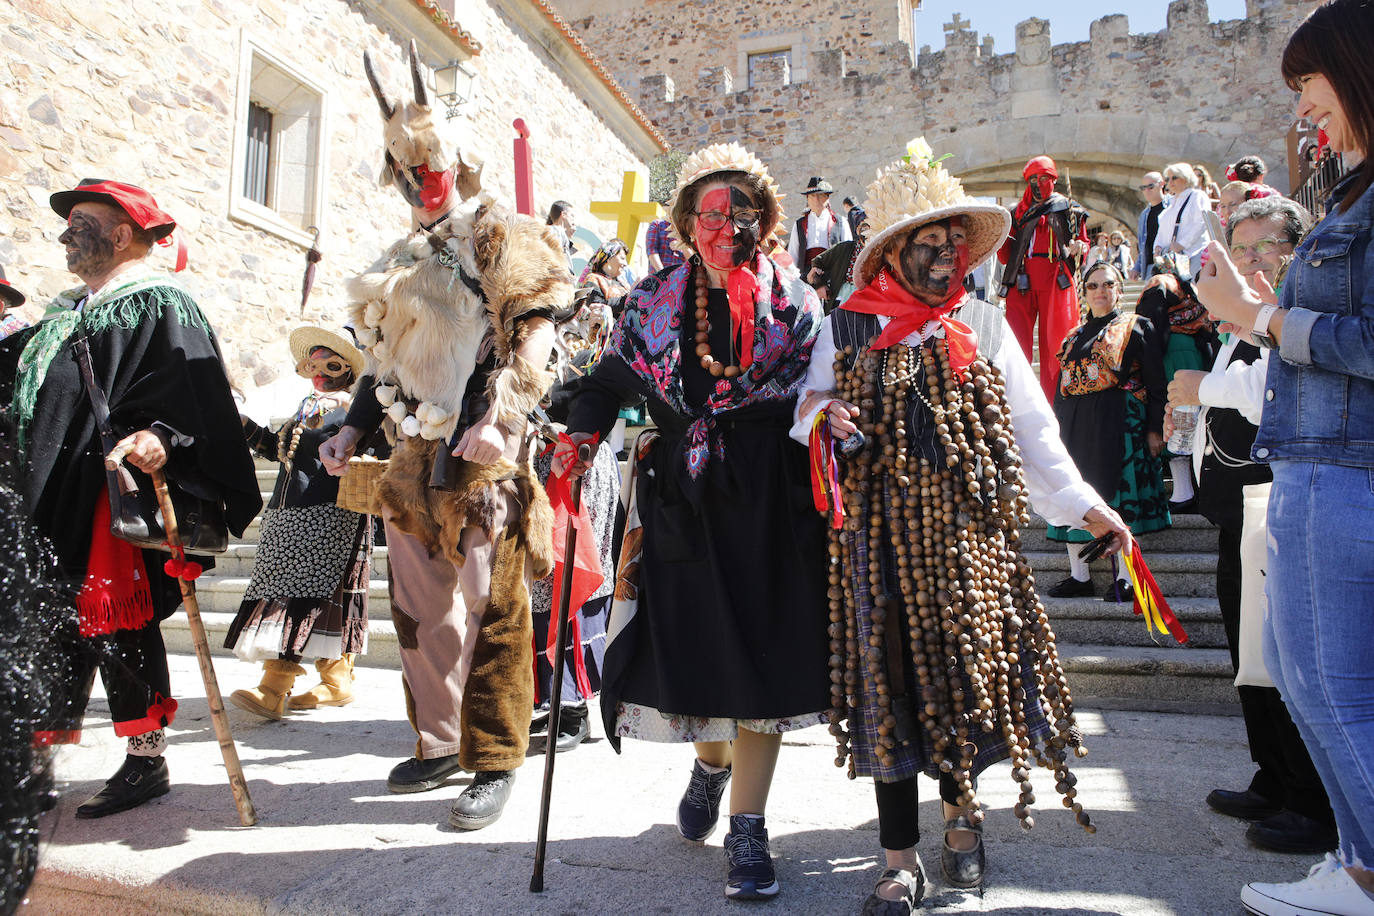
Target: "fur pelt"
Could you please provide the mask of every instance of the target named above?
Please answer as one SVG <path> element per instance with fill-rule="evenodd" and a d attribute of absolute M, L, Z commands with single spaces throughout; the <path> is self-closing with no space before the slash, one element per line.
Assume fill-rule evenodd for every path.
<path fill-rule="evenodd" d="M 416 438 L 401 439 L 378 486 L 377 496 L 392 512 L 391 524 L 420 540 L 433 555 L 441 552 L 457 566 L 464 562 L 459 547 L 463 527 L 480 526 L 489 539 L 495 536 L 492 526 L 499 486 L 513 487 L 520 510 L 520 539 L 528 552 L 533 578 L 543 578 L 553 569 L 553 511 L 529 461 L 521 465 L 504 458 L 491 465 L 460 462 L 458 482 L 453 490 L 437 490 L 428 485 L 438 443 Z"/>

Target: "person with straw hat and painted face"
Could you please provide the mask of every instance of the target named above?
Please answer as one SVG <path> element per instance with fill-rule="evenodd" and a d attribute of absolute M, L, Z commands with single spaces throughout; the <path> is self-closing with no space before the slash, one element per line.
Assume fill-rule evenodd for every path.
<path fill-rule="evenodd" d="M 1015 812 L 1026 826 L 1031 759 L 1052 767 L 1071 796 L 1066 752 L 1081 743 L 1050 631 L 1018 544 L 1018 527 L 1029 522 L 1027 495 L 1048 520 L 1089 528 L 1113 551 L 1126 544 L 1127 528 L 1080 476 L 1060 444 L 1057 428 L 1032 371 L 998 309 L 965 293 L 963 277 L 1001 245 L 1010 223 L 1006 210 L 972 200 L 919 138 L 869 186 L 865 207 L 872 233 L 855 269 L 856 292 L 826 319 L 814 350 L 791 435 L 812 446 L 813 493 L 832 523 L 829 577 L 832 703 L 831 728 L 852 775 L 875 778 L 880 836 L 888 866 L 862 910 L 866 914 L 910 914 L 918 905 L 926 882 L 917 852 L 917 775 L 938 778 L 946 822 L 942 870 L 949 885 L 975 888 L 983 878 L 982 820 L 973 782 L 981 769 L 1010 755 L 1024 795 Z"/>
<path fill-rule="evenodd" d="M 311 380 L 313 390 L 301 401 L 291 419 L 274 431 L 243 417 L 248 445 L 256 455 L 281 464 L 273 494 L 265 511 L 251 581 L 223 644 L 242 660 L 263 663 L 263 678 L 257 687 L 234 690 L 229 699 L 239 707 L 269 719 L 280 720 L 288 710 L 307 710 L 322 706 L 341 706 L 353 702 L 353 658 L 367 649 L 367 587 L 370 578 L 373 531 L 372 518 L 336 505 L 340 479 L 329 474 L 319 459 L 319 446 L 342 428 L 351 399 L 349 389 L 365 371 L 364 355 L 346 336 L 326 328 L 305 325 L 291 332 L 288 343 L 298 376 Z M 289 695 L 297 676 L 306 673 L 298 661 L 313 657 L 322 682 L 301 695 Z"/>
<path fill-rule="evenodd" d="M 717 144 L 694 153 L 684 161 L 669 209 L 677 246 L 690 260 L 646 278 L 632 291 L 602 357 L 571 402 L 568 425 L 573 443 L 596 442 L 609 431 L 621 404 L 643 396 L 656 432 L 643 434 L 632 449 L 630 495 L 603 672 L 602 708 L 606 734 L 618 750 L 622 738 L 695 744 L 696 758 L 676 822 L 684 839 L 702 843 L 715 829 L 727 782 L 731 782 L 725 895 L 732 899 L 765 899 L 779 893 L 763 815 L 783 732 L 822 723 L 827 703 L 823 528 L 799 493 L 807 486 L 806 452 L 787 438 L 793 407 L 822 315 L 819 299 L 792 266 L 773 260 L 774 232 L 782 218 L 777 189 L 761 161 L 737 144 Z M 584 470 L 568 449 L 555 464 Z"/>
<path fill-rule="evenodd" d="M 74 596 L 80 624 L 59 634 L 64 667 L 62 688 L 53 700 L 54 717 L 34 737 L 40 744 L 79 743 L 83 716 L 96 668 L 101 671 L 116 735 L 127 739 L 127 757 L 100 792 L 76 809 L 77 818 L 101 818 L 141 805 L 170 791 L 165 730 L 177 713 L 159 624 L 181 605 L 180 587 L 164 569 L 165 553 L 141 549 L 113 535 L 102 439 L 74 345 L 86 341 L 91 375 L 107 403 L 110 430 L 132 449 L 126 462 L 142 475 L 161 469 L 170 481 L 187 483 L 223 506 L 228 530 L 240 535 L 262 505 L 252 462 L 241 446 L 242 430 L 214 331 L 186 288 L 148 263 L 154 245 L 171 237 L 177 225 L 147 191 L 124 182 L 89 179 L 51 196 L 50 205 L 67 225 L 59 237 L 69 269 L 84 285 L 56 296 L 39 323 L 0 342 L 0 403 L 8 404 L 19 431 L 15 439 L 24 468 L 17 485 L 26 512 L 55 547 L 62 581 Z M 135 474 L 139 487 L 152 487 L 150 479 Z"/>

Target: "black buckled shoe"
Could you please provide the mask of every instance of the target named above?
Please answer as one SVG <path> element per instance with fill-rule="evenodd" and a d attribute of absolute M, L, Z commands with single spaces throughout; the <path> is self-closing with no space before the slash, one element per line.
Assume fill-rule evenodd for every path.
<path fill-rule="evenodd" d="M 1257 847 L 1274 852 L 1305 855 L 1319 855 L 1336 849 L 1339 836 L 1335 827 L 1312 819 L 1292 810 L 1285 810 L 1250 825 L 1246 832 L 1246 839 Z"/>
<path fill-rule="evenodd" d="M 428 791 L 443 785 L 451 775 L 462 770 L 459 761 L 459 755 L 455 754 L 429 759 L 411 758 L 395 766 L 390 772 L 386 787 L 393 793 L 404 794 Z"/>
<path fill-rule="evenodd" d="M 1095 595 L 1094 587 L 1091 579 L 1080 581 L 1070 575 L 1049 588 L 1046 593 L 1049 597 L 1060 598 L 1091 597 Z"/>
<path fill-rule="evenodd" d="M 76 809 L 75 816 L 82 819 L 100 818 L 137 807 L 170 791 L 170 781 L 167 767 L 163 756 L 149 757 L 126 755 L 126 760 L 117 772 L 106 783 L 105 787 Z"/>
<path fill-rule="evenodd" d="M 511 793 L 515 779 L 515 771 L 486 771 L 477 773 L 472 782 L 457 799 L 451 810 L 449 822 L 452 826 L 466 830 L 478 830 L 498 820 Z"/>
<path fill-rule="evenodd" d="M 982 884 L 985 868 L 985 855 L 982 826 L 972 824 L 966 815 L 962 814 L 946 820 L 941 855 L 941 871 L 946 883 L 954 887 L 964 889 L 976 888 Z M 978 838 L 974 848 L 966 851 L 952 849 L 948 842 L 949 831 L 963 831 L 972 833 Z"/>
<path fill-rule="evenodd" d="M 923 865 L 918 861 L 915 871 L 903 868 L 887 868 L 876 882 L 874 892 L 865 900 L 860 916 L 910 916 L 918 912 L 924 892 L 926 881 Z M 895 900 L 879 897 L 878 890 L 885 882 L 893 882 L 901 886 L 904 890 L 903 896 Z"/>
<path fill-rule="evenodd" d="M 556 740 L 556 750 L 560 752 L 573 749 L 585 740 L 590 734 L 588 708 L 584 705 L 577 706 L 564 706 L 560 711 L 558 732 Z"/>
<path fill-rule="evenodd" d="M 1221 814 L 1241 819 L 1260 821 L 1280 813 L 1281 807 L 1251 789 L 1236 791 L 1221 789 L 1215 789 L 1206 796 L 1207 805 Z"/>
<path fill-rule="evenodd" d="M 1134 602 L 1134 593 L 1132 583 L 1114 579 L 1112 583 L 1107 587 L 1102 596 L 1104 601 L 1112 603 L 1121 603 L 1130 604 Z"/>

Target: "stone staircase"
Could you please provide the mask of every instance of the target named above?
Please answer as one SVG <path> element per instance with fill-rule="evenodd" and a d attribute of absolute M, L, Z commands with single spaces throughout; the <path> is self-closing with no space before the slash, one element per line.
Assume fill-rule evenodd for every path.
<path fill-rule="evenodd" d="M 1143 618 L 1134 615 L 1129 604 L 1108 603 L 1098 598 L 1044 599 L 1057 636 L 1060 653 L 1076 699 L 1085 706 L 1239 712 L 1214 587 L 1216 533 L 1199 515 L 1176 518 L 1173 529 L 1142 537 L 1142 549 L 1149 565 L 1190 637 L 1188 646 L 1177 646 L 1169 636 L 1149 638 Z M 221 645 L 249 580 L 257 550 L 257 520 L 196 584 L 200 609 L 214 654 L 230 655 Z M 379 546 L 375 552 L 369 599 L 369 645 L 365 663 L 374 667 L 399 668 L 399 651 L 387 595 L 387 549 Z M 1044 591 L 1067 574 L 1068 561 L 1065 546 L 1047 541 L 1043 521 L 1036 519 L 1024 536 L 1024 547 L 1036 572 L 1037 583 Z M 188 654 L 193 652 L 186 616 L 178 613 L 161 625 L 169 652 Z M 276 477 L 276 466 L 260 460 L 257 473 L 266 502 Z M 1098 595 L 1110 584 L 1110 564 L 1101 560 L 1094 565 L 1094 582 Z"/>

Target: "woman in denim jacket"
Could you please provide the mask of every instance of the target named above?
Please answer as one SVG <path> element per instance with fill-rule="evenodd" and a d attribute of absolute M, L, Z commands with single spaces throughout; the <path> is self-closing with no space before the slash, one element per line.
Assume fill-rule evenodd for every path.
<path fill-rule="evenodd" d="M 1263 417 L 1252 455 L 1272 465 L 1274 480 L 1269 508 L 1268 625 L 1265 640 L 1265 662 L 1301 732 L 1331 799 L 1339 830 L 1339 857 L 1329 855 L 1305 880 L 1290 884 L 1248 884 L 1241 900 L 1252 914 L 1303 913 L 1374 914 L 1374 613 L 1374 246 L 1370 240 L 1374 215 L 1374 147 L 1374 6 L 1366 0 L 1333 0 L 1320 6 L 1294 33 L 1283 55 L 1282 71 L 1290 87 L 1301 93 L 1297 113 L 1326 132 L 1331 148 L 1360 163 L 1333 189 L 1326 216 L 1298 247 L 1278 303 L 1266 303 L 1247 289 L 1222 247 L 1213 242 L 1197 288 L 1204 303 L 1217 317 L 1254 330 L 1258 341 L 1278 350 L 1267 371 Z"/>

